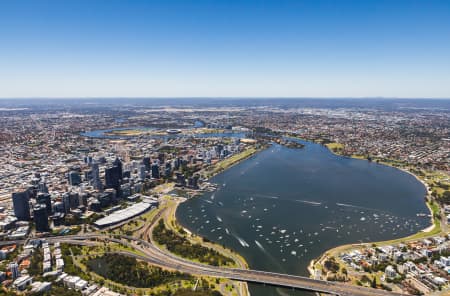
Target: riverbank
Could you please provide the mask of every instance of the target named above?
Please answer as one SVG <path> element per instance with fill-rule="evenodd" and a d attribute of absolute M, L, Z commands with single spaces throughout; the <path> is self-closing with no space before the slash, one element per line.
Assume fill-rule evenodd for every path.
<path fill-rule="evenodd" d="M 176 212 L 180 204 L 187 200 L 183 198 L 172 200 L 171 205 L 167 207 L 167 210 L 161 219 L 164 219 L 166 227 L 177 233 L 178 235 L 186 237 L 191 243 L 200 245 L 214 250 L 227 257 L 232 259 L 235 263 L 235 267 L 245 269 L 249 268 L 248 264 L 244 258 L 239 254 L 218 244 L 212 242 L 194 234 L 181 224 L 179 224 L 176 218 Z M 260 146 L 256 146 L 250 147 L 239 153 L 233 155 L 228 158 L 218 162 L 211 167 L 205 170 L 198 172 L 207 179 L 211 178 L 217 175 L 249 158 L 266 149 L 268 145 L 262 145 Z M 238 296 L 251 296 L 246 282 L 235 282 L 238 289 Z M 227 280 L 221 284 L 228 287 Z M 225 293 L 225 288 L 220 291 Z M 162 245 L 158 247 L 164 248 Z"/>
<path fill-rule="evenodd" d="M 306 145 L 304 150 L 290 149 L 281 145 L 274 145 L 241 164 L 214 177 L 211 182 L 220 184 L 217 191 L 207 193 L 199 198 L 193 198 L 181 205 L 176 218 L 194 233 L 231 247 L 247 259 L 252 268 L 294 274 L 305 274 L 309 262 L 331 247 L 362 239 L 366 241 L 377 240 L 390 239 L 391 229 L 396 228 L 397 236 L 405 236 L 429 225 L 428 218 L 415 218 L 416 213 L 427 213 L 422 201 L 425 194 L 422 186 L 413 179 L 399 171 L 382 166 L 372 165 L 342 157 L 334 157 L 323 147 L 311 143 L 301 142 Z M 274 289 L 250 285 L 251 293 L 257 295 L 276 295 Z M 362 213 L 358 206 L 365 193 L 371 202 L 364 202 L 362 206 L 368 210 Z M 410 193 L 416 202 L 411 205 L 414 210 L 403 210 L 410 206 Z M 394 200 L 396 196 L 403 196 L 398 202 Z M 349 188 L 355 189 L 348 194 Z M 414 186 L 412 192 L 409 186 Z M 277 236 L 283 236 L 282 240 Z"/>
<path fill-rule="evenodd" d="M 416 233 L 406 237 L 391 240 L 356 244 L 350 244 L 338 246 L 325 252 L 316 259 L 310 261 L 308 267 L 308 271 L 311 277 L 316 278 L 322 278 L 323 271 L 327 271 L 327 277 L 329 270 L 323 267 L 327 264 L 330 265 L 330 261 L 335 261 L 339 267 L 338 272 L 334 276 L 360 285 L 362 277 L 370 278 L 372 273 L 363 273 L 356 276 L 349 273 L 346 268 L 341 266 L 346 266 L 344 262 L 340 260 L 340 254 L 347 253 L 354 251 L 362 251 L 375 246 L 378 247 L 410 243 L 440 235 L 444 235 L 448 234 L 446 220 L 441 217 L 442 210 L 438 202 L 435 201 L 431 195 L 430 185 L 428 183 L 426 174 L 423 179 L 411 171 L 413 169 L 398 165 L 396 161 L 388 161 L 381 159 L 376 159 L 371 161 L 398 169 L 412 176 L 424 186 L 426 190 L 426 195 L 424 199 L 427 207 L 430 212 L 431 225 L 428 227 Z M 324 145 L 334 154 L 340 156 L 345 156 L 339 153 L 343 151 L 344 145 L 337 143 L 329 143 Z M 377 285 L 380 287 L 386 288 L 379 275 L 375 275 L 373 279 L 372 285 Z M 370 160 L 361 156 L 352 156 L 350 158 Z"/>
<path fill-rule="evenodd" d="M 402 171 L 410 175 L 423 185 L 426 191 L 426 196 L 424 197 L 425 203 L 430 213 L 430 219 L 431 225 L 423 229 L 419 232 L 413 235 L 403 238 L 405 239 L 412 238 L 423 232 L 432 233 L 431 235 L 435 235 L 441 232 L 441 224 L 446 224 L 441 222 L 440 219 L 435 216 L 439 216 L 442 209 L 438 208 L 436 210 L 436 202 L 432 199 L 431 194 L 430 185 L 426 181 L 415 174 L 409 169 L 399 166 L 400 162 L 393 160 L 379 159 L 377 158 L 369 160 L 368 158 L 360 155 L 351 155 L 350 158 L 369 161 L 388 166 Z M 340 153 L 344 147 L 344 145 L 339 143 L 328 143 L 323 146 L 328 148 L 330 152 L 338 156 L 343 157 L 348 157 Z M 392 243 L 391 240 L 386 242 Z"/>
<path fill-rule="evenodd" d="M 244 259 L 238 254 L 217 244 L 215 244 L 199 236 L 194 236 L 186 229 L 178 224 L 175 214 L 179 204 L 186 200 L 181 197 L 169 195 L 169 193 L 172 183 L 166 183 L 156 187 L 156 192 L 162 195 L 160 198 L 160 204 L 157 208 L 131 220 L 110 232 L 102 231 L 105 235 L 108 234 L 115 236 L 125 235 L 146 240 L 158 248 L 165 252 L 197 263 L 210 264 L 201 260 L 181 256 L 180 254 L 171 252 L 167 246 L 160 244 L 153 238 L 154 230 L 162 220 L 165 227 L 175 235 L 183 239 L 187 239 L 191 244 L 183 245 L 183 250 L 191 249 L 196 252 L 197 250 L 200 254 L 206 249 L 198 250 L 201 248 L 207 248 L 212 250 L 203 258 L 211 259 L 214 256 L 222 260 L 228 258 L 233 262 L 231 265 L 229 260 L 226 265 L 218 264 L 224 267 L 248 269 L 248 266 Z M 220 292 L 224 296 L 249 296 L 248 288 L 246 283 L 223 278 L 219 278 L 197 274 L 192 274 L 195 278 L 210 289 Z M 175 290 L 181 287 L 193 290 L 198 285 L 191 281 L 188 281 L 181 286 L 167 287 L 171 290 Z M 124 251 L 136 253 L 138 255 L 144 255 L 133 249 L 124 249 Z M 108 250 L 114 250 L 120 246 L 114 247 L 108 243 Z M 145 288 L 146 293 L 152 292 L 155 290 Z M 144 291 L 144 288 L 140 289 L 135 288 L 140 291 Z M 168 291 L 163 289 L 160 292 Z M 179 241 L 179 239 L 174 239 L 174 241 Z"/>
<path fill-rule="evenodd" d="M 187 200 L 183 198 L 165 196 L 166 209 L 161 217 L 160 217 L 164 222 L 165 227 L 177 234 L 177 235 L 186 239 L 193 245 L 200 245 L 206 248 L 211 249 L 226 257 L 231 259 L 235 263 L 229 268 L 235 268 L 248 269 L 248 265 L 246 261 L 242 256 L 235 252 L 220 245 L 207 240 L 200 236 L 192 234 L 189 230 L 179 223 L 176 218 L 176 212 L 180 204 Z M 222 285 L 229 287 L 235 286 L 236 290 L 238 296 L 250 296 L 247 283 L 228 280 L 224 279 L 220 279 Z M 166 247 L 156 244 L 160 248 L 168 251 Z M 153 233 L 153 229 L 150 230 L 151 236 Z M 196 263 L 201 261 L 192 260 Z M 223 288 L 221 292 L 226 292 Z M 231 290 L 231 294 L 234 295 L 232 292 Z"/>
<path fill-rule="evenodd" d="M 199 172 L 201 176 L 202 175 L 207 179 L 211 178 L 235 165 L 266 149 L 268 147 L 264 145 L 260 147 L 250 147 L 239 153 L 233 155 L 227 158 L 216 163 L 209 168 L 206 169 Z"/>
<path fill-rule="evenodd" d="M 167 195 L 170 190 L 166 188 L 174 188 L 166 184 L 162 184 L 152 190 L 161 194 L 165 194 L 163 203 L 160 206 L 159 214 L 151 215 L 154 217 L 159 217 L 157 220 L 163 219 L 165 226 L 178 235 L 187 239 L 193 244 L 198 244 L 202 246 L 216 251 L 224 256 L 232 259 L 235 263 L 232 267 L 248 269 L 248 264 L 244 258 L 235 252 L 220 245 L 209 241 L 200 236 L 194 235 L 186 228 L 178 223 L 175 215 L 179 205 L 187 199 Z M 224 160 L 218 162 L 205 171 L 198 172 L 204 175 L 208 178 L 212 177 L 266 149 L 267 148 L 264 144 L 263 146 L 250 147 L 241 152 L 231 156 Z M 251 296 L 246 282 L 238 282 L 229 280 L 219 279 L 220 292 L 224 293 L 228 291 L 228 295 Z M 152 235 L 153 228 L 152 226 L 147 230 L 138 228 L 142 234 L 146 233 Z M 154 242 L 160 248 L 168 252 L 167 248 Z M 232 287 L 235 287 L 237 291 L 234 291 Z M 155 219 L 153 225 L 157 224 Z"/>
<path fill-rule="evenodd" d="M 430 214 L 430 225 L 419 232 L 408 237 L 386 241 L 386 243 L 392 243 L 399 240 L 406 240 L 423 238 L 423 232 L 430 236 L 444 232 L 440 227 L 446 225 L 445 221 L 438 218 L 443 210 L 440 207 L 436 208 L 436 203 L 431 196 L 431 186 L 426 181 L 426 177 L 423 179 L 417 175 L 410 171 L 411 170 L 401 166 L 401 162 L 389 159 L 381 159 L 377 158 L 368 160 L 370 158 L 360 155 L 351 155 L 349 156 L 342 154 L 344 147 L 343 143 L 332 142 L 324 143 L 324 140 L 310 140 L 296 136 L 288 135 L 290 137 L 309 142 L 320 144 L 326 147 L 333 154 L 340 157 L 347 157 L 360 160 L 364 160 L 388 166 L 402 171 L 412 176 L 423 185 L 426 191 L 426 195 L 424 198 L 425 202 Z M 444 233 L 447 230 L 445 226 Z M 383 243 L 382 241 L 377 243 Z"/>

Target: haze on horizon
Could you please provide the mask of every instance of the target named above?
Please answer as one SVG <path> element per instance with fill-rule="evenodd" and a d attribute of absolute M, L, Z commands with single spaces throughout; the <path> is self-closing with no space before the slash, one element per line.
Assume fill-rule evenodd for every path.
<path fill-rule="evenodd" d="M 161 1 L 80 0 L 76 1 L 40 0 L 17 0 L 0 2 L 0 98 L 36 97 L 369 97 L 450 98 L 450 1 L 286 1 L 185 1 L 181 0 Z"/>

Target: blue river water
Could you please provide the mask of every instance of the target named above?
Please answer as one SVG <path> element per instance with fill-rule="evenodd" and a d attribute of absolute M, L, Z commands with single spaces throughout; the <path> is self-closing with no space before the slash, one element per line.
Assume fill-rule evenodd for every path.
<path fill-rule="evenodd" d="M 397 238 L 410 235 L 430 225 L 429 218 L 417 216 L 421 213 L 428 213 L 424 200 L 426 192 L 424 187 L 414 176 L 394 168 L 366 161 L 336 156 L 323 146 L 303 141 L 306 146 L 302 149 L 292 149 L 276 144 L 212 178 L 211 182 L 218 184 L 218 189 L 214 192 L 207 192 L 180 205 L 177 212 L 177 218 L 181 224 L 193 232 L 230 248 L 241 254 L 248 262 L 251 268 L 256 269 L 300 275 L 308 275 L 307 266 L 312 259 L 316 258 L 328 249 L 342 244 L 383 240 Z M 310 293 L 251 284 L 250 289 L 251 295 L 310 295 Z"/>

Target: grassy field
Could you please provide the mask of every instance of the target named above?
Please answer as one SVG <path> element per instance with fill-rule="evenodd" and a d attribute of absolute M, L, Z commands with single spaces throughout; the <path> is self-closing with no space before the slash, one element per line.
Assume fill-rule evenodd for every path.
<path fill-rule="evenodd" d="M 161 184 L 152 189 L 153 192 L 158 193 L 166 194 L 174 189 L 175 183 L 173 182 L 169 182 L 167 183 Z"/>
<path fill-rule="evenodd" d="M 330 149 L 330 150 L 335 151 L 341 150 L 345 147 L 344 146 L 343 144 L 334 142 L 335 143 L 329 143 L 324 145 Z"/>
<path fill-rule="evenodd" d="M 130 234 L 130 232 L 135 232 L 142 228 L 145 224 L 149 223 L 161 210 L 165 208 L 164 204 L 158 208 L 151 209 L 151 210 L 139 216 L 134 218 L 127 223 L 113 230 L 113 234 Z"/>

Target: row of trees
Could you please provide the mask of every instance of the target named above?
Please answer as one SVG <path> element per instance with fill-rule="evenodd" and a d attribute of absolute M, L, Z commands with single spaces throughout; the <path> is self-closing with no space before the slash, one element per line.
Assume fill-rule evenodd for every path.
<path fill-rule="evenodd" d="M 233 262 L 233 260 L 221 254 L 214 249 L 205 247 L 199 244 L 193 244 L 185 238 L 178 235 L 173 231 L 165 227 L 163 220 L 160 220 L 158 224 L 154 229 L 153 234 L 153 238 L 160 244 L 166 246 L 169 251 L 176 254 L 188 259 L 197 260 L 203 263 L 215 266 L 227 265 L 231 265 Z"/>

